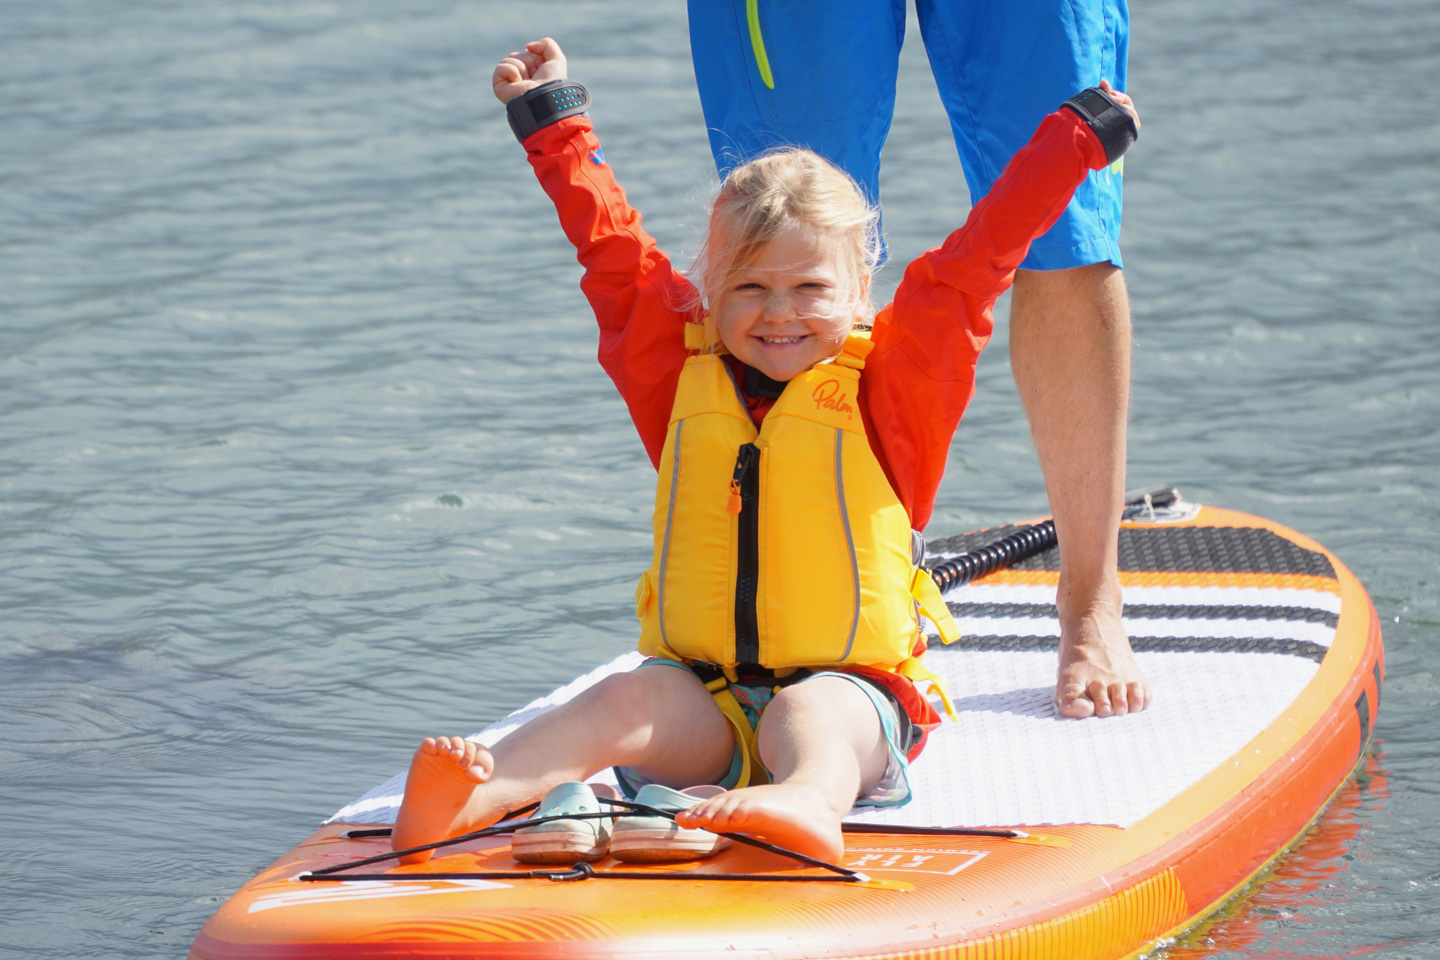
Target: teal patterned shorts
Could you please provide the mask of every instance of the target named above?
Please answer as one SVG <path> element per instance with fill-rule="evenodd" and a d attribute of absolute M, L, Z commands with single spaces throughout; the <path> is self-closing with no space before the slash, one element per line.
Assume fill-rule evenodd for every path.
<path fill-rule="evenodd" d="M 887 742 L 889 755 L 884 775 L 871 791 L 855 801 L 859 806 L 900 806 L 908 802 L 911 796 L 908 774 L 909 764 L 901 744 L 900 730 L 910 722 L 899 705 L 879 687 L 859 675 L 835 671 L 817 671 L 796 682 L 804 682 L 819 677 L 839 677 L 854 683 L 871 701 L 875 708 Z M 769 679 L 754 682 L 733 682 L 729 688 L 753 728 L 758 728 L 761 717 L 779 688 Z M 614 772 L 622 792 L 631 799 L 640 788 L 650 781 L 631 767 L 614 767 Z M 729 771 L 716 783 L 727 789 L 733 789 L 739 780 L 743 764 L 741 749 L 737 744 Z M 639 669 L 659 666 L 692 671 L 683 663 L 663 658 L 651 658 L 640 665 Z"/>

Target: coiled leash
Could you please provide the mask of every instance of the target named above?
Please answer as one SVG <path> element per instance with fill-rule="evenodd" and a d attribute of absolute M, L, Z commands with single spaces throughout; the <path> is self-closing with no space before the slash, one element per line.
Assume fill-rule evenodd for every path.
<path fill-rule="evenodd" d="M 942 592 L 1039 554 L 1057 545 L 1058 539 L 1053 518 L 1021 528 L 994 542 L 937 564 L 929 568 L 930 575 Z M 1181 499 L 1178 491 L 1172 486 L 1158 486 L 1129 491 L 1125 494 L 1122 519 L 1133 519 L 1148 513 L 1153 520 L 1155 507 L 1169 507 Z"/>

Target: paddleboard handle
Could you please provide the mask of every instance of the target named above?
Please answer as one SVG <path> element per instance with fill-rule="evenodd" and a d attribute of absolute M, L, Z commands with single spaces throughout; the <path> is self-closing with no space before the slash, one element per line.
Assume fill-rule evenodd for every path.
<path fill-rule="evenodd" d="M 1148 519 L 1154 520 L 1156 509 L 1171 508 L 1182 500 L 1178 490 L 1172 486 L 1159 485 L 1150 487 L 1140 488 L 1126 492 L 1122 514 L 1122 520 L 1129 520 L 1144 516 Z"/>

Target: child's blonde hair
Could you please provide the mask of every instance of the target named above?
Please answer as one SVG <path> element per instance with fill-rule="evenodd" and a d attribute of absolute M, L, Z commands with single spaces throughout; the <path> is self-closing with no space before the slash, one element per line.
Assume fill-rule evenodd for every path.
<path fill-rule="evenodd" d="M 854 180 L 844 171 L 810 150 L 790 147 L 776 149 L 733 169 L 723 180 L 711 210 L 707 234 L 699 254 L 689 273 L 711 311 L 734 275 L 749 265 L 784 228 L 799 226 L 826 232 L 843 246 L 842 258 L 851 282 L 851 308 L 864 326 L 875 313 L 869 297 L 869 279 L 882 257 L 878 210 L 866 201 Z M 707 346 L 712 348 L 716 342 L 713 323 L 707 321 Z"/>

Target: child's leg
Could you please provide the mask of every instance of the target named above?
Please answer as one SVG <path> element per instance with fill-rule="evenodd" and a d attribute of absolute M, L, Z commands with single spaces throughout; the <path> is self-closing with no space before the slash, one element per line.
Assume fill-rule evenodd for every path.
<path fill-rule="evenodd" d="M 426 738 L 414 755 L 392 837 L 392 849 L 410 848 L 490 825 L 510 810 L 530 804 L 558 783 L 585 779 L 607 766 L 632 766 L 653 781 L 682 786 L 712 782 L 729 770 L 734 748 L 732 729 L 701 682 L 686 669 L 645 667 L 606 678 L 554 710 L 537 717 L 496 744 L 492 751 L 459 738 Z M 405 857 L 404 862 L 424 862 L 430 852 Z"/>
<path fill-rule="evenodd" d="M 890 750 L 874 702 L 850 679 L 822 675 L 782 690 L 765 710 L 758 732 L 760 753 L 775 783 L 735 790 L 704 802 L 676 817 L 681 826 L 750 834 L 808 855 L 834 861 L 844 852 L 840 822 L 859 796 L 869 792 L 885 775 Z"/>

